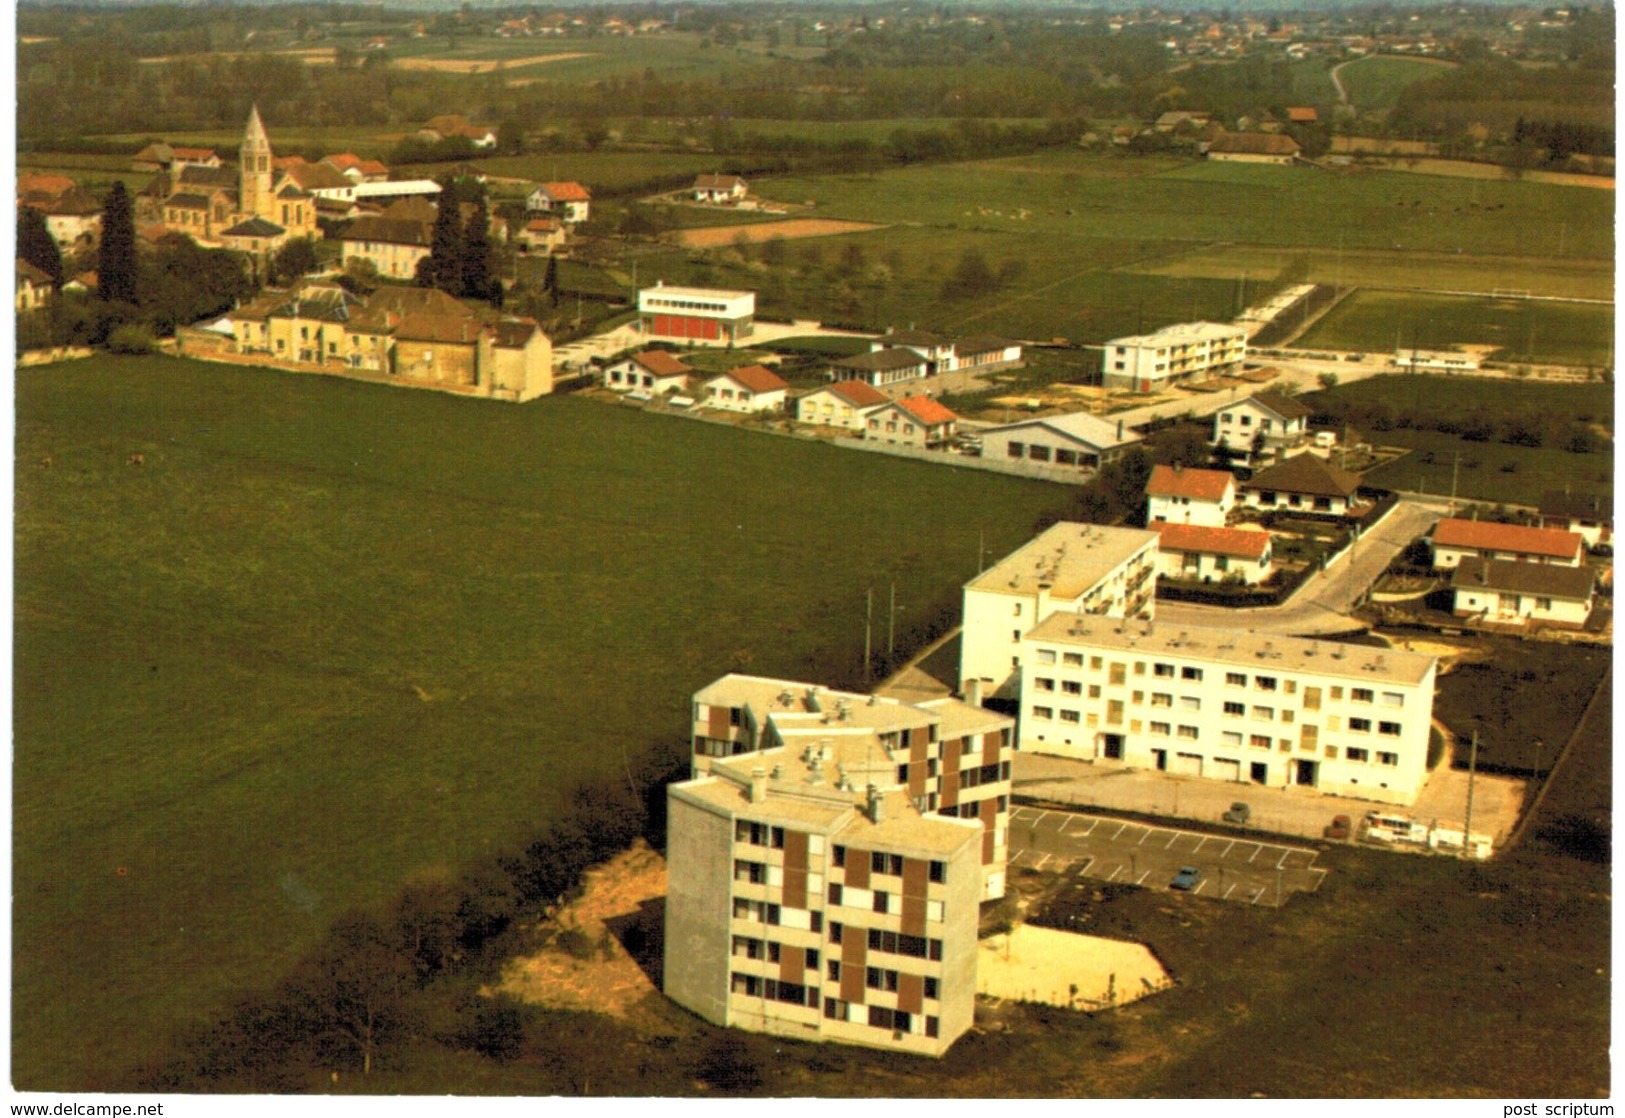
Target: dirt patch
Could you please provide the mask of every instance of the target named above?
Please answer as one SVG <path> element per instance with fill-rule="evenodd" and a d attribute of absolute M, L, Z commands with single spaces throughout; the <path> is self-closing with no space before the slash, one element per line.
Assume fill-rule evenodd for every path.
<path fill-rule="evenodd" d="M 1008 934 L 989 937 L 978 945 L 977 992 L 981 995 L 1087 1010 L 1114 1008 L 1168 987 L 1168 976 L 1158 960 L 1143 944 L 1021 924 Z"/>
<path fill-rule="evenodd" d="M 683 247 L 710 248 L 730 245 L 742 238 L 751 243 L 763 242 L 776 238 L 789 240 L 869 231 L 884 227 L 876 224 L 828 219 L 793 219 L 785 221 L 683 230 L 680 240 Z"/>
<path fill-rule="evenodd" d="M 398 69 L 447 73 L 478 74 L 592 56 L 590 52 L 562 52 L 558 53 L 512 58 L 489 60 L 440 59 L 424 58 L 405 58 L 394 60 L 391 64 Z"/>
<path fill-rule="evenodd" d="M 507 962 L 495 987 L 481 992 L 508 994 L 521 1001 L 555 1008 L 592 1011 L 624 1019 L 641 1000 L 656 992 L 656 984 L 627 946 L 637 946 L 646 935 L 651 913 L 657 911 L 666 891 L 666 867 L 663 859 L 640 839 L 633 847 L 584 875 L 582 893 L 534 928 L 540 950 Z"/>

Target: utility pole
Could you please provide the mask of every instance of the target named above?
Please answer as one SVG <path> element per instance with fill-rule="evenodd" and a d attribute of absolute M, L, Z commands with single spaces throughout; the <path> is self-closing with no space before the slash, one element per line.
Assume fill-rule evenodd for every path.
<path fill-rule="evenodd" d="M 888 616 L 888 662 L 894 656 L 895 646 L 895 620 L 896 614 L 895 591 L 895 581 L 890 586 L 890 606 Z"/>
<path fill-rule="evenodd" d="M 1457 487 L 1459 475 L 1460 453 L 1458 450 L 1454 455 L 1454 460 L 1450 498 L 1448 507 L 1450 515 L 1454 516 L 1457 493 Z"/>
<path fill-rule="evenodd" d="M 1540 758 L 1544 742 L 1542 738 L 1536 737 L 1534 741 L 1534 745 L 1535 757 L 1532 778 L 1532 782 L 1540 780 Z"/>
<path fill-rule="evenodd" d="M 864 648 L 864 674 L 866 682 L 871 679 L 872 608 L 873 591 L 871 586 L 866 591 L 865 639 Z"/>
<path fill-rule="evenodd" d="M 1473 807 L 1474 785 L 1476 773 L 1476 759 L 1479 735 L 1475 728 L 1471 741 L 1469 763 L 1469 777 L 1467 790 L 1464 825 L 1463 846 L 1463 857 L 1471 847 L 1471 827 Z"/>

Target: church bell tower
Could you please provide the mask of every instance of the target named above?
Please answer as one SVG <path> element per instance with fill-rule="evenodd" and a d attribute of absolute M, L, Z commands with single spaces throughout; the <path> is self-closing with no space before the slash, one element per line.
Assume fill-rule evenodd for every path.
<path fill-rule="evenodd" d="M 272 192 L 272 150 L 256 105 L 251 111 L 240 150 L 240 186 L 239 203 L 242 214 L 272 219 L 274 211 L 274 198 Z"/>

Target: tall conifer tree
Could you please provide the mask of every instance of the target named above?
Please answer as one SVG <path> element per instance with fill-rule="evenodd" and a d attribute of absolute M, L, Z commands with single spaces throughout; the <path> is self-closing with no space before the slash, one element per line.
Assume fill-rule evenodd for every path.
<path fill-rule="evenodd" d="M 98 269 L 98 287 L 101 298 L 106 301 L 135 304 L 137 297 L 137 261 L 133 212 L 130 198 L 123 181 L 115 181 L 105 206 Z"/>

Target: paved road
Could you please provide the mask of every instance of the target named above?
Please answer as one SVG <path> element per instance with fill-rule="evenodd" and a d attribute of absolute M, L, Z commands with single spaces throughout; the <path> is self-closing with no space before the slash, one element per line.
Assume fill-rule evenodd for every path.
<path fill-rule="evenodd" d="M 1293 893 L 1317 890 L 1327 871 L 1315 866 L 1316 850 L 1244 838 L 1150 825 L 1090 814 L 1017 807 L 1010 816 L 1010 862 L 1025 867 L 1165 890 L 1181 867 L 1195 866 L 1203 875 L 1191 894 L 1238 902 L 1277 906 Z"/>
<path fill-rule="evenodd" d="M 1410 542 L 1428 531 L 1444 514 L 1441 506 L 1409 498 L 1402 501 L 1373 529 L 1365 533 L 1350 551 L 1306 581 L 1284 605 L 1244 610 L 1175 602 L 1159 602 L 1156 607 L 1157 620 L 1189 625 L 1233 625 L 1260 632 L 1305 635 L 1345 632 L 1361 626 L 1347 615 L 1355 602 L 1371 585 L 1381 572 Z"/>

